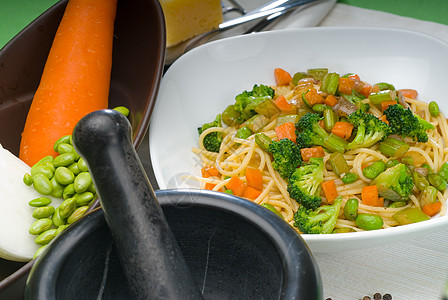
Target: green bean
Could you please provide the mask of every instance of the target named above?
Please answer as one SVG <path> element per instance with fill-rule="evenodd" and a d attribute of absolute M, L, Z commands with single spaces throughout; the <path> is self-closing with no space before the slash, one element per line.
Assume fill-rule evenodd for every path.
<path fill-rule="evenodd" d="M 52 241 L 56 235 L 56 229 L 50 229 L 43 232 L 35 239 L 35 243 L 39 245 L 45 245 Z"/>
<path fill-rule="evenodd" d="M 52 220 L 48 218 L 41 218 L 43 219 L 39 219 L 32 223 L 29 229 L 29 233 L 35 235 L 37 235 L 51 228 L 53 224 Z"/>
<path fill-rule="evenodd" d="M 74 188 L 76 193 L 82 193 L 88 190 L 89 187 L 92 182 L 92 180 L 91 176 L 89 172 L 81 172 L 75 177 L 74 182 Z"/>
<path fill-rule="evenodd" d="M 59 216 L 62 218 L 68 218 L 71 214 L 76 208 L 76 199 L 77 198 L 73 197 L 63 201 L 59 207 Z"/>
<path fill-rule="evenodd" d="M 84 159 L 82 158 L 81 157 L 78 161 L 78 166 L 80 171 L 82 172 L 86 172 L 88 171 L 88 167 Z"/>
<path fill-rule="evenodd" d="M 358 215 L 355 220 L 356 225 L 360 228 L 364 230 L 374 230 L 382 228 L 384 222 L 381 216 L 375 214 L 365 213 L 361 213 L 363 214 L 358 214 Z"/>
<path fill-rule="evenodd" d="M 56 167 L 66 167 L 70 165 L 76 161 L 76 155 L 73 153 L 64 153 L 62 154 L 61 154 L 56 157 L 55 158 L 53 164 Z"/>
<path fill-rule="evenodd" d="M 66 224 L 66 219 L 61 217 L 59 211 L 59 206 L 55 211 L 52 217 L 52 221 L 55 226 L 59 227 Z"/>
<path fill-rule="evenodd" d="M 432 186 L 433 186 L 440 191 L 444 191 L 447 187 L 448 186 L 447 181 L 446 181 L 439 175 L 435 173 L 429 173 L 428 176 L 428 180 Z"/>
<path fill-rule="evenodd" d="M 391 202 L 388 206 L 390 208 L 397 208 L 402 207 L 407 205 L 408 204 L 404 201 L 395 201 Z"/>
<path fill-rule="evenodd" d="M 76 194 L 73 196 L 76 198 L 77 206 L 82 206 L 86 205 L 91 202 L 94 198 L 94 194 L 91 192 L 87 191 L 82 193 Z"/>
<path fill-rule="evenodd" d="M 377 177 L 378 175 L 386 170 L 386 164 L 381 160 L 373 162 L 371 165 L 370 165 L 362 170 L 363 175 L 367 178 L 369 179 L 373 179 Z"/>
<path fill-rule="evenodd" d="M 48 218 L 54 214 L 55 210 L 56 209 L 52 206 L 43 206 L 35 209 L 32 214 L 32 217 L 37 219 Z"/>
<path fill-rule="evenodd" d="M 444 162 L 446 163 L 442 164 L 441 168 L 439 169 L 438 173 L 444 180 L 448 181 L 448 162 Z"/>
<path fill-rule="evenodd" d="M 440 111 L 437 102 L 433 101 L 429 102 L 428 108 L 431 115 L 431 116 L 436 117 L 438 116 Z"/>
<path fill-rule="evenodd" d="M 72 183 L 68 185 L 64 188 L 63 195 L 63 199 L 67 199 L 73 197 L 75 194 L 76 193 L 74 188 L 74 184 Z"/>
<path fill-rule="evenodd" d="M 252 131 L 246 126 L 243 126 L 236 131 L 235 136 L 236 138 L 245 139 L 246 139 L 252 135 Z"/>
<path fill-rule="evenodd" d="M 53 187 L 51 194 L 52 196 L 56 198 L 60 198 L 63 196 L 64 186 L 57 182 L 57 181 L 54 176 L 50 181 Z"/>
<path fill-rule="evenodd" d="M 344 215 L 347 220 L 351 221 L 355 220 L 358 214 L 358 210 L 359 202 L 358 200 L 354 198 L 349 198 L 351 199 L 348 199 L 344 207 Z"/>
<path fill-rule="evenodd" d="M 40 256 L 47 247 L 49 245 L 44 245 L 40 247 L 36 250 L 36 251 L 33 256 L 33 260 L 34 259 Z"/>
<path fill-rule="evenodd" d="M 272 139 L 267 136 L 266 134 L 262 133 L 257 133 L 255 136 L 255 141 L 256 143 L 263 151 L 268 152 L 269 152 L 269 146 L 272 142 Z"/>
<path fill-rule="evenodd" d="M 354 182 L 358 180 L 358 176 L 354 173 L 349 172 L 345 174 L 341 179 L 344 184 L 349 184 Z"/>
<path fill-rule="evenodd" d="M 50 181 L 45 175 L 41 174 L 35 174 L 37 175 L 33 176 L 33 186 L 35 189 L 35 190 L 44 195 L 48 195 L 51 194 L 53 187 Z"/>
<path fill-rule="evenodd" d="M 66 167 L 58 167 L 55 172 L 55 174 L 54 176 L 57 182 L 63 185 L 67 185 L 73 183 L 75 178 L 75 177 L 72 171 L 71 171 Z"/>
<path fill-rule="evenodd" d="M 126 117 L 128 117 L 130 112 L 129 109 L 124 106 L 118 106 L 112 109 L 116 111 L 117 111 L 124 115 Z"/>
<path fill-rule="evenodd" d="M 29 205 L 33 207 L 40 207 L 49 205 L 52 202 L 50 198 L 44 197 L 38 197 L 40 198 L 36 198 L 28 202 Z"/>
<path fill-rule="evenodd" d="M 26 172 L 23 178 L 23 182 L 28 186 L 31 186 L 33 183 L 33 178 L 31 174 L 27 173 Z"/>
<path fill-rule="evenodd" d="M 60 143 L 65 143 L 72 144 L 71 141 L 71 135 L 68 135 L 64 136 L 58 139 L 53 146 L 54 151 L 58 152 L 58 147 Z"/>
<path fill-rule="evenodd" d="M 390 168 L 400 163 L 399 162 L 397 159 L 389 159 L 386 163 L 386 168 Z"/>
<path fill-rule="evenodd" d="M 421 191 L 425 190 L 425 188 L 429 186 L 429 183 L 425 176 L 424 176 L 417 172 L 412 172 L 414 184 L 416 186 L 419 191 Z"/>
<path fill-rule="evenodd" d="M 71 224 L 75 222 L 81 218 L 85 213 L 88 208 L 88 206 L 83 206 L 76 208 L 67 219 L 67 224 Z"/>

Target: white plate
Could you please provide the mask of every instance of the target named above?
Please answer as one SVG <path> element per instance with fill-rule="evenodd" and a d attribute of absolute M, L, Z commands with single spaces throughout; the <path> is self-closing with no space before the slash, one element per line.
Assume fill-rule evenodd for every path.
<path fill-rule="evenodd" d="M 223 111 L 227 105 L 234 103 L 234 96 L 244 90 L 251 89 L 254 84 L 274 84 L 273 69 L 279 66 L 292 73 L 315 67 L 326 67 L 335 72 L 341 73 L 356 72 L 366 81 L 372 83 L 382 81 L 393 83 L 397 88 L 413 88 L 419 91 L 421 100 L 438 100 L 442 110 L 447 111 L 448 102 L 444 99 L 446 92 L 446 70 L 448 70 L 448 44 L 434 38 L 410 31 L 366 28 L 343 28 L 331 27 L 281 30 L 236 37 L 209 43 L 193 50 L 182 57 L 170 67 L 162 80 L 150 127 L 150 153 L 156 179 L 161 189 L 181 187 L 199 187 L 194 181 L 190 182 L 184 180 L 183 175 L 190 174 L 200 175 L 200 163 L 198 157 L 191 152 L 191 148 L 197 146 L 198 137 L 197 128 Z M 336 251 L 376 246 L 383 244 L 400 241 L 430 232 L 448 225 L 448 215 L 420 223 L 375 231 L 332 235 L 302 235 L 312 250 L 316 252 Z"/>

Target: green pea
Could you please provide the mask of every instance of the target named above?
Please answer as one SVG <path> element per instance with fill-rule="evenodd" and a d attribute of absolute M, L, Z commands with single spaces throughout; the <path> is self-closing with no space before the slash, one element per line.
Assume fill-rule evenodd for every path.
<path fill-rule="evenodd" d="M 33 166 L 30 171 L 30 172 L 33 177 L 38 174 L 42 174 L 46 176 L 49 180 L 50 179 L 52 178 L 54 174 L 54 170 L 53 166 L 49 163 L 44 163 Z"/>
<path fill-rule="evenodd" d="M 88 167 L 84 159 L 82 158 L 81 157 L 78 161 L 78 166 L 80 171 L 82 172 L 86 172 L 88 171 Z"/>
<path fill-rule="evenodd" d="M 76 208 L 76 199 L 77 198 L 73 197 L 63 201 L 59 207 L 59 216 L 62 218 L 68 218 Z"/>
<path fill-rule="evenodd" d="M 77 206 L 82 206 L 86 205 L 91 202 L 92 199 L 93 201 L 94 195 L 92 192 L 87 191 L 79 194 L 75 194 L 74 198 L 75 197 L 76 198 Z"/>
<path fill-rule="evenodd" d="M 44 245 L 38 248 L 33 256 L 33 260 L 34 259 L 40 256 L 47 247 L 47 245 Z"/>
<path fill-rule="evenodd" d="M 126 117 L 128 117 L 130 112 L 129 109 L 123 106 L 119 106 L 112 109 L 115 110 L 121 113 Z"/>
<path fill-rule="evenodd" d="M 59 206 L 55 211 L 52 217 L 52 221 L 55 226 L 59 227 L 66 224 L 66 219 L 61 217 L 59 211 Z"/>
<path fill-rule="evenodd" d="M 448 162 L 445 162 L 441 167 L 439 170 L 438 174 L 445 180 L 448 181 Z"/>
<path fill-rule="evenodd" d="M 27 173 L 26 172 L 23 178 L 23 182 L 28 186 L 31 186 L 33 183 L 33 178 L 31 174 Z"/>
<path fill-rule="evenodd" d="M 448 184 L 441 176 L 435 173 L 432 173 L 428 174 L 428 180 L 430 184 L 440 191 L 444 191 L 447 188 Z"/>
<path fill-rule="evenodd" d="M 377 177 L 378 175 L 386 170 L 386 165 L 383 161 L 379 160 L 380 161 L 376 161 L 367 167 L 362 170 L 364 176 L 369 179 L 373 179 Z"/>
<path fill-rule="evenodd" d="M 58 152 L 58 148 L 59 144 L 64 143 L 72 144 L 71 141 L 71 135 L 68 135 L 64 136 L 58 139 L 53 146 L 54 151 Z"/>
<path fill-rule="evenodd" d="M 29 205 L 33 207 L 40 207 L 49 205 L 52 202 L 50 198 L 44 197 L 38 197 L 40 198 L 36 198 L 28 202 Z"/>
<path fill-rule="evenodd" d="M 52 206 L 43 206 L 35 209 L 32 214 L 32 217 L 37 219 L 48 218 L 55 212 L 55 208 Z"/>
<path fill-rule="evenodd" d="M 76 176 L 74 180 L 74 184 L 75 192 L 79 193 L 83 193 L 83 192 L 88 190 L 89 187 L 92 182 L 92 180 L 91 176 L 89 172 L 81 172 Z"/>
<path fill-rule="evenodd" d="M 227 189 L 223 192 L 225 193 L 233 195 L 233 191 L 229 189 Z"/>
<path fill-rule="evenodd" d="M 55 167 L 66 167 L 70 165 L 76 161 L 76 155 L 73 153 L 63 153 L 54 158 L 54 162 L 53 163 Z"/>
<path fill-rule="evenodd" d="M 35 239 L 35 243 L 39 245 L 45 245 L 52 241 L 56 235 L 56 229 L 50 229 L 43 232 Z"/>
<path fill-rule="evenodd" d="M 439 108 L 438 104 L 434 101 L 430 101 L 432 102 L 429 102 L 428 108 L 431 115 L 431 116 L 436 117 L 438 116 L 440 111 Z"/>
<path fill-rule="evenodd" d="M 358 214 L 358 210 L 359 202 L 357 199 L 353 198 L 349 199 L 348 199 L 344 207 L 344 215 L 346 219 L 351 221 L 355 220 Z"/>
<path fill-rule="evenodd" d="M 355 220 L 356 225 L 360 228 L 364 230 L 374 230 L 382 228 L 383 224 L 383 219 L 379 215 L 367 213 L 361 213 L 363 214 L 358 214 L 358 215 Z"/>
<path fill-rule="evenodd" d="M 75 222 L 81 218 L 82 218 L 86 211 L 87 211 L 88 207 L 89 206 L 81 206 L 74 210 L 72 214 L 67 218 L 67 224 L 71 224 Z"/>
<path fill-rule="evenodd" d="M 407 205 L 408 204 L 404 201 L 395 201 L 391 202 L 388 206 L 390 208 L 397 208 L 402 207 Z"/>
<path fill-rule="evenodd" d="M 37 175 L 33 176 L 33 185 L 35 189 L 35 190 L 44 195 L 48 195 L 51 194 L 53 187 L 50 181 L 45 175 L 41 174 L 35 174 Z"/>
<path fill-rule="evenodd" d="M 58 167 L 55 172 L 55 174 L 54 176 L 57 182 L 63 185 L 67 185 L 73 183 L 75 178 L 75 176 L 72 171 L 71 171 L 66 167 Z"/>
<path fill-rule="evenodd" d="M 70 171 L 72 171 L 75 176 L 79 174 L 81 171 L 79 169 L 78 163 L 76 162 L 72 164 L 67 167 Z"/>
<path fill-rule="evenodd" d="M 43 219 L 39 219 L 32 223 L 29 229 L 29 233 L 35 235 L 37 235 L 51 228 L 53 224 L 52 220 L 48 218 L 41 218 Z"/>
<path fill-rule="evenodd" d="M 345 173 L 343 177 L 341 179 L 344 184 L 349 184 L 354 182 L 358 180 L 358 176 L 354 173 L 348 172 L 349 173 Z"/>
<path fill-rule="evenodd" d="M 64 188 L 63 195 L 63 199 L 67 199 L 73 197 L 75 194 L 74 184 L 72 183 L 68 185 Z"/>

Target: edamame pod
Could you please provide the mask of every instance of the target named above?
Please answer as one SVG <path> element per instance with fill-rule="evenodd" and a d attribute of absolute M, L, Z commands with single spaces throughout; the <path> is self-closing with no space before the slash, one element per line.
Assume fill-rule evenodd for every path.
<path fill-rule="evenodd" d="M 56 229 L 50 229 L 43 232 L 35 239 L 35 243 L 39 245 L 45 245 L 49 243 L 56 235 Z"/>
<path fill-rule="evenodd" d="M 43 207 L 39 207 L 34 210 L 32 216 L 37 219 L 48 218 L 55 212 L 55 208 L 52 206 L 41 206 Z"/>
<path fill-rule="evenodd" d="M 89 172 L 81 172 L 75 177 L 74 182 L 74 188 L 76 193 L 82 193 L 88 190 L 89 187 L 92 182 L 92 180 L 91 176 Z"/>
<path fill-rule="evenodd" d="M 386 170 L 386 164 L 381 160 L 373 162 L 371 165 L 370 165 L 363 169 L 362 172 L 365 177 L 369 179 L 373 179 L 377 177 L 378 175 Z"/>
<path fill-rule="evenodd" d="M 28 202 L 29 205 L 33 207 L 39 207 L 46 206 L 50 204 L 51 204 L 51 199 L 46 197 L 38 197 L 40 198 L 36 198 Z"/>
<path fill-rule="evenodd" d="M 436 117 L 439 115 L 440 110 L 438 105 L 437 102 L 433 101 L 431 101 L 430 103 L 429 101 L 428 107 L 429 111 L 431 115 L 431 116 Z"/>
<path fill-rule="evenodd" d="M 49 179 L 45 175 L 41 174 L 35 174 L 37 175 L 33 176 L 33 185 L 35 189 L 35 190 L 44 195 L 48 195 L 52 193 L 53 187 Z"/>
<path fill-rule="evenodd" d="M 360 228 L 366 230 L 374 230 L 382 228 L 383 224 L 383 219 L 379 215 L 367 213 L 361 213 L 363 214 L 358 214 L 358 215 L 355 220 L 356 225 Z"/>
<path fill-rule="evenodd" d="M 354 198 L 349 198 L 351 199 L 348 199 L 344 207 L 344 215 L 346 219 L 351 221 L 355 220 L 358 214 L 358 210 L 359 202 L 358 200 Z"/>
<path fill-rule="evenodd" d="M 51 228 L 53 224 L 52 220 L 47 218 L 41 218 L 43 219 L 39 219 L 32 223 L 29 229 L 29 233 L 35 235 L 37 235 Z"/>

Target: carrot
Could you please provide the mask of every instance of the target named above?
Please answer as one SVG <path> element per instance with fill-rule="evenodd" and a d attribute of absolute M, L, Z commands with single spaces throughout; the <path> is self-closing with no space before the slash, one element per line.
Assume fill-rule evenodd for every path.
<path fill-rule="evenodd" d="M 436 202 L 427 204 L 422 207 L 422 212 L 431 217 L 438 213 L 440 210 L 442 205 L 443 204 L 439 201 Z"/>
<path fill-rule="evenodd" d="M 332 133 L 342 138 L 347 140 L 351 136 L 354 126 L 353 124 L 346 122 L 339 121 L 335 123 L 331 130 Z"/>
<path fill-rule="evenodd" d="M 221 175 L 216 167 L 212 165 L 206 165 L 201 169 L 201 173 L 203 178 L 206 178 L 214 176 L 216 177 L 220 177 Z"/>
<path fill-rule="evenodd" d="M 282 111 L 290 111 L 293 109 L 293 105 L 287 101 L 285 97 L 282 95 L 281 95 L 274 100 L 274 104 Z"/>
<path fill-rule="evenodd" d="M 416 99 L 418 95 L 418 92 L 416 90 L 412 89 L 399 89 L 398 92 L 401 92 L 402 95 L 407 98 Z"/>
<path fill-rule="evenodd" d="M 302 148 L 301 151 L 302 160 L 305 161 L 310 161 L 308 160 L 312 157 L 324 157 L 325 155 L 323 148 L 320 146 L 316 146 L 314 147 L 306 148 Z"/>
<path fill-rule="evenodd" d="M 261 191 L 250 186 L 248 186 L 244 189 L 243 196 L 243 197 L 248 198 L 252 200 L 255 200 L 261 193 Z"/>
<path fill-rule="evenodd" d="M 362 203 L 366 205 L 373 206 L 383 206 L 384 200 L 381 196 L 381 199 L 378 194 L 377 186 L 375 185 L 372 185 L 368 186 L 364 186 L 362 189 L 361 195 Z"/>
<path fill-rule="evenodd" d="M 322 189 L 327 200 L 330 204 L 334 202 L 334 199 L 338 196 L 338 192 L 336 188 L 335 181 L 333 180 L 328 180 L 330 181 L 325 181 L 321 183 Z"/>
<path fill-rule="evenodd" d="M 216 185 L 217 184 L 209 183 L 205 183 L 205 185 L 204 189 L 209 190 L 213 190 L 213 189 Z"/>
<path fill-rule="evenodd" d="M 336 105 L 338 102 L 337 98 L 333 95 L 329 94 L 328 96 L 324 98 L 324 104 L 325 104 L 332 107 Z"/>
<path fill-rule="evenodd" d="M 349 78 L 340 77 L 339 82 L 338 91 L 344 94 L 351 94 L 353 90 L 355 83 L 355 81 Z"/>
<path fill-rule="evenodd" d="M 232 191 L 233 195 L 240 196 L 242 196 L 247 185 L 237 176 L 235 175 L 233 176 L 232 176 L 225 186 L 226 186 L 226 188 Z"/>
<path fill-rule="evenodd" d="M 387 124 L 389 124 L 388 119 L 387 121 L 387 116 L 386 115 L 382 115 L 380 118 L 381 121 Z"/>
<path fill-rule="evenodd" d="M 252 168 L 248 167 L 247 169 L 246 167 L 246 177 L 247 185 L 261 191 L 263 188 L 263 178 L 261 170 L 259 169 Z"/>
<path fill-rule="evenodd" d="M 292 76 L 288 72 L 281 68 L 276 68 L 275 70 L 274 68 L 274 73 L 276 84 L 277 86 L 282 85 L 286 85 L 291 83 L 292 81 Z"/>
<path fill-rule="evenodd" d="M 386 108 L 387 109 L 388 106 L 392 105 L 397 104 L 397 101 L 385 101 L 381 102 L 381 108 L 383 112 Z"/>
<path fill-rule="evenodd" d="M 356 81 L 360 81 L 360 78 L 358 74 L 352 74 L 347 77 L 350 79 Z"/>
<path fill-rule="evenodd" d="M 360 93 L 366 97 L 369 97 L 370 93 L 371 93 L 372 87 L 370 84 L 365 83 L 365 84 L 361 89 Z"/>
<path fill-rule="evenodd" d="M 316 89 L 315 88 L 311 88 L 305 95 L 305 100 L 307 101 L 310 106 L 312 106 L 315 104 L 320 104 L 324 103 L 324 97 L 318 93 Z"/>
<path fill-rule="evenodd" d="M 379 85 L 376 84 L 372 86 L 370 92 L 371 93 L 377 93 L 381 90 L 380 89 Z"/>
<path fill-rule="evenodd" d="M 286 122 L 274 128 L 277 136 L 279 140 L 284 139 L 282 138 L 287 138 L 291 140 L 295 143 L 297 137 L 295 131 L 295 124 L 291 122 Z"/>
<path fill-rule="evenodd" d="M 52 146 L 60 137 L 71 134 L 77 122 L 83 117 L 90 112 L 108 107 L 108 100 L 112 59 L 112 46 L 115 16 L 116 12 L 116 0 L 70 0 L 68 3 L 54 39 L 44 68 L 40 83 L 32 101 L 22 135 L 19 156 L 27 165 L 32 165 L 46 155 L 57 155 Z"/>

